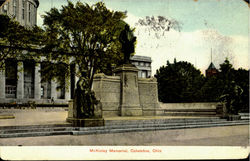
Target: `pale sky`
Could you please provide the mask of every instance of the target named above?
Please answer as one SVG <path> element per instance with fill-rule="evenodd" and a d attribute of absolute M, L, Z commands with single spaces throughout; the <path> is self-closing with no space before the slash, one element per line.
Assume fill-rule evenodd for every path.
<path fill-rule="evenodd" d="M 136 28 L 135 33 L 137 37 L 136 55 L 150 56 L 152 59 L 152 73 L 154 74 L 159 67 L 165 65 L 168 59 L 172 63 L 175 57 L 179 61 L 187 61 L 193 64 L 204 73 L 211 62 L 211 47 L 212 49 L 212 59 L 216 67 L 219 68 L 219 66 L 227 56 L 236 69 L 240 67 L 245 69 L 249 69 L 249 49 L 248 45 L 249 27 L 249 6 L 242 0 L 160 0 L 102 0 L 109 9 L 119 11 L 127 11 L 127 15 L 126 22 L 131 26 Z M 144 18 L 147 16 L 163 16 L 167 18 L 174 19 L 181 23 L 182 28 L 180 32 L 172 29 L 166 34 L 158 39 L 152 34 L 145 32 L 145 28 L 135 25 L 139 18 Z M 43 22 L 41 15 L 44 15 L 44 11 L 49 11 L 51 7 L 59 8 L 63 5 L 67 5 L 67 0 L 40 0 L 40 5 L 38 9 L 38 25 L 41 26 Z M 98 2 L 97 0 L 81 0 L 79 1 L 91 4 Z M 78 0 L 72 0 L 74 3 Z"/>

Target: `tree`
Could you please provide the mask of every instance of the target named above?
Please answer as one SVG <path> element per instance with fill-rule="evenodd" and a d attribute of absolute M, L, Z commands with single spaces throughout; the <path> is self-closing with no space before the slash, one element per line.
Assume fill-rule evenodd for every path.
<path fill-rule="evenodd" d="M 220 72 L 218 76 L 217 75 L 217 80 L 221 82 L 220 88 L 223 90 L 220 93 L 220 99 L 225 105 L 227 109 L 228 114 L 238 114 L 239 111 L 248 111 L 249 104 L 248 100 L 249 94 L 249 72 L 243 69 L 241 69 L 235 70 L 230 62 L 229 62 L 227 58 L 220 66 Z"/>
<path fill-rule="evenodd" d="M 249 72 L 243 69 L 241 69 L 235 70 L 230 62 L 226 59 L 223 64 L 220 65 L 220 69 L 221 71 L 218 78 L 219 79 L 224 82 L 223 83 L 223 91 L 221 96 L 222 102 L 223 100 L 227 108 L 229 114 L 236 114 L 240 111 L 249 111 Z"/>
<path fill-rule="evenodd" d="M 248 106 L 249 108 L 249 71 L 240 68 L 240 69 L 236 70 L 234 69 L 232 64 L 230 63 L 228 59 L 227 59 L 221 64 L 220 65 L 220 70 L 218 74 L 214 76 L 205 78 L 205 82 L 200 91 L 201 99 L 201 101 L 210 102 L 216 102 L 220 101 L 225 104 L 228 113 L 231 114 L 236 114 L 240 111 L 249 111 Z"/>
<path fill-rule="evenodd" d="M 220 79 L 215 75 L 214 76 L 208 77 L 207 76 L 204 80 L 204 83 L 200 90 L 199 89 L 200 97 L 200 101 L 203 102 L 218 102 L 221 95 L 223 91 L 223 81 Z"/>
<path fill-rule="evenodd" d="M 238 106 L 239 107 L 239 111 L 245 112 L 249 112 L 249 92 L 250 94 L 249 87 L 249 71 L 248 71 L 244 69 L 240 68 L 241 69 L 235 70 L 234 76 L 235 74 L 235 83 L 242 88 L 243 92 L 242 91 L 241 99 Z"/>
<path fill-rule="evenodd" d="M 101 2 L 95 4 L 91 6 L 78 2 L 74 5 L 72 2 L 68 2 L 68 5 L 64 6 L 63 5 L 61 10 L 53 8 L 44 15 L 44 26 L 47 39 L 43 49 L 47 61 L 59 64 L 65 64 L 67 65 L 54 66 L 53 70 L 46 74 L 56 76 L 55 73 L 59 74 L 57 76 L 59 80 L 65 79 L 65 76 L 69 78 L 69 64 L 72 63 L 77 65 L 77 74 L 80 78 L 77 83 L 76 96 L 76 102 L 79 109 L 79 117 L 92 117 L 93 113 L 94 105 L 96 101 L 94 95 L 91 89 L 93 82 L 94 74 L 98 72 L 104 72 L 111 68 L 113 64 L 117 64 L 122 61 L 121 45 L 119 41 L 119 34 L 126 24 L 123 20 L 125 17 L 124 13 L 120 12 L 111 11 Z"/>
<path fill-rule="evenodd" d="M 20 51 L 18 48 L 18 47 L 22 41 L 24 39 L 23 34 L 25 30 L 19 23 L 12 20 L 6 15 L 0 15 L 0 45 L 1 43 L 0 50 L 0 69 L 4 68 L 5 60 L 7 60 L 9 58 L 16 58 Z"/>
<path fill-rule="evenodd" d="M 235 70 L 227 58 L 224 63 L 220 64 L 220 71 L 217 75 L 210 77 L 205 78 L 201 75 L 200 71 L 194 68 L 190 63 L 184 62 L 176 62 L 176 59 L 172 65 L 167 61 L 167 66 L 163 66 L 157 71 L 155 76 L 158 80 L 158 86 L 159 100 L 163 102 L 216 102 L 220 101 L 225 104 L 228 114 L 237 114 L 241 111 L 245 112 L 249 112 L 249 71 L 242 69 Z"/>
<path fill-rule="evenodd" d="M 176 62 L 176 59 L 172 65 L 168 60 L 167 65 L 168 66 L 164 66 L 160 67 L 160 69 L 156 71 L 156 73 L 155 77 L 157 78 L 158 84 L 158 88 L 159 100 L 163 102 L 194 102 L 198 100 L 199 100 L 199 94 L 198 92 L 201 87 L 203 83 L 204 78 L 200 71 L 196 69 L 193 65 L 189 63 L 184 61 Z"/>
<path fill-rule="evenodd" d="M 227 58 L 224 62 L 225 63 L 220 64 L 220 72 L 217 79 L 223 81 L 223 84 L 221 85 L 222 89 L 223 89 L 221 93 L 220 100 L 221 102 L 225 103 L 227 110 L 227 112 L 232 114 L 233 113 L 237 113 L 232 104 L 233 103 L 233 99 L 235 99 L 235 94 L 234 90 L 235 86 L 234 77 L 234 69 L 232 65 Z"/>
<path fill-rule="evenodd" d="M 39 27 L 35 26 L 32 28 L 26 28 L 18 23 L 18 22 L 10 18 L 6 15 L 0 15 L 0 69 L 4 69 L 5 60 L 10 59 L 36 59 L 40 57 L 35 53 L 38 52 L 38 46 L 41 45 L 43 37 L 42 35 L 42 31 Z"/>

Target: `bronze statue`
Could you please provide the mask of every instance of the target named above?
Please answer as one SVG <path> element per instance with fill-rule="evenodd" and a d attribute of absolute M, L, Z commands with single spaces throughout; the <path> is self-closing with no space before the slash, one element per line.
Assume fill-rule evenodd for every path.
<path fill-rule="evenodd" d="M 89 88 L 89 82 L 87 78 L 85 78 L 86 76 L 87 75 L 83 74 L 82 75 L 78 81 L 77 83 L 77 87 L 75 91 L 74 104 L 77 108 L 76 117 L 79 118 L 89 118 L 94 117 L 94 107 L 97 103 L 94 92 Z"/>
<path fill-rule="evenodd" d="M 119 39 L 120 43 L 121 41 L 122 47 L 122 51 L 124 55 L 124 62 L 125 64 L 129 64 L 130 62 L 130 57 L 131 53 L 134 53 L 134 42 L 136 41 L 136 37 L 133 35 L 133 31 L 131 30 L 130 29 L 128 25 L 126 23 L 124 30 L 122 31 L 121 32 Z"/>

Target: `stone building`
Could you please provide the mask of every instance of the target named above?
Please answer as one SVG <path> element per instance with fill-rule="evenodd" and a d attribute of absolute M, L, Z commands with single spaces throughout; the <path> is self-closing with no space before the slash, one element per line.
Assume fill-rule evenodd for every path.
<path fill-rule="evenodd" d="M 140 56 L 136 55 L 134 56 L 130 59 L 132 64 L 133 64 L 139 69 L 138 76 L 140 78 L 147 78 L 151 77 L 151 64 L 152 62 L 151 57 L 144 56 Z"/>
<path fill-rule="evenodd" d="M 37 0 L 7 0 L 2 6 L 0 10 L 0 14 L 6 14 L 11 17 L 16 19 L 21 25 L 26 26 L 32 26 L 37 24 L 37 9 L 39 5 L 39 1 Z"/>
<path fill-rule="evenodd" d="M 41 82 L 41 77 L 42 73 L 39 71 L 44 67 L 44 63 L 42 61 L 38 62 L 31 60 L 19 60 L 9 59 L 5 61 L 5 70 L 0 72 L 0 103 L 26 103 L 29 101 L 34 101 L 37 103 L 50 103 L 53 101 L 56 103 L 66 103 L 70 98 L 69 90 L 57 90 L 58 84 L 54 81 Z M 8 0 L 3 3 L 0 9 L 0 14 L 5 14 L 15 19 L 22 25 L 27 27 L 31 27 L 37 24 L 37 9 L 39 6 L 39 0 Z"/>
<path fill-rule="evenodd" d="M 5 61 L 5 70 L 0 73 L 0 103 L 15 103 L 19 104 L 26 103 L 30 101 L 33 101 L 37 103 L 52 103 L 52 99 L 54 103 L 66 103 L 70 98 L 69 90 L 57 89 L 59 85 L 56 81 L 50 80 L 52 81 L 41 82 L 41 75 L 44 74 L 39 71 L 44 67 L 43 62 L 37 62 L 30 60 L 18 60 L 10 59 Z"/>

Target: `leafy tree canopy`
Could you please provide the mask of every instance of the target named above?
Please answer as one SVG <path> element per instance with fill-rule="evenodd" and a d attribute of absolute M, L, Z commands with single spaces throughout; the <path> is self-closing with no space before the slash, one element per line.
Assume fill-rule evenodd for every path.
<path fill-rule="evenodd" d="M 85 4 L 78 1 L 75 5 L 71 2 L 69 0 L 67 5 L 63 6 L 60 10 L 53 8 L 43 16 L 44 20 L 45 36 L 45 43 L 42 49 L 45 57 L 48 62 L 44 78 L 49 78 L 56 77 L 61 82 L 65 82 L 65 77 L 69 78 L 69 64 L 75 64 L 77 67 L 77 74 L 80 78 L 77 83 L 77 87 L 75 95 L 75 102 L 78 109 L 79 117 L 92 117 L 93 113 L 94 105 L 96 102 L 94 94 L 91 90 L 93 82 L 94 74 L 98 72 L 103 72 L 110 75 L 111 68 L 118 65 L 122 60 L 123 56 L 121 52 L 121 45 L 119 41 L 119 36 L 121 32 L 126 24 L 123 20 L 126 16 L 123 12 L 112 11 L 106 8 L 105 3 L 99 2 L 91 6 L 85 3 Z"/>
<path fill-rule="evenodd" d="M 160 67 L 160 69 L 156 71 L 156 73 L 155 77 L 157 78 L 158 82 L 158 86 L 159 100 L 163 102 L 192 102 L 197 101 L 199 96 L 198 92 L 197 92 L 199 88 L 201 88 L 203 81 L 204 78 L 200 71 L 196 69 L 193 65 L 187 62 L 183 61 L 177 62 L 175 59 L 173 64 L 168 61 L 166 66 L 164 66 Z"/>
<path fill-rule="evenodd" d="M 60 10 L 53 8 L 43 16 L 44 18 L 44 26 L 46 33 L 46 37 L 47 37 L 45 45 L 43 49 L 47 60 L 51 62 L 66 63 L 66 64 L 73 63 L 77 65 L 79 69 L 77 75 L 87 77 L 91 86 L 92 85 L 93 77 L 96 72 L 107 72 L 113 65 L 117 65 L 122 59 L 122 55 L 120 51 L 121 47 L 119 40 L 120 31 L 124 28 L 125 22 L 122 20 L 125 18 L 125 14 L 121 12 L 110 11 L 102 2 L 97 3 L 91 6 L 78 2 L 74 5 L 72 2 L 68 2 L 68 5 L 64 6 Z M 53 72 L 47 73 L 49 75 L 53 74 L 57 68 L 55 67 Z M 70 70 L 64 70 L 66 73 Z M 60 67 L 58 70 L 61 71 Z"/>
<path fill-rule="evenodd" d="M 6 15 L 0 15 L 0 68 L 1 70 L 4 66 L 4 61 L 10 58 L 21 59 L 34 59 L 38 58 L 38 55 L 33 51 L 37 51 L 37 47 L 42 44 L 42 31 L 39 27 L 35 26 L 32 28 L 27 28 L 21 25 L 16 21 L 10 18 Z"/>
<path fill-rule="evenodd" d="M 220 66 L 220 72 L 217 78 L 220 81 L 224 83 L 221 83 L 222 90 L 223 89 L 221 93 L 220 100 L 225 103 L 226 107 L 227 107 L 228 113 L 235 114 L 236 114 L 240 111 L 249 111 L 249 100 L 248 102 L 249 96 L 249 71 L 241 69 L 235 70 L 230 62 L 229 62 L 227 58 Z"/>
<path fill-rule="evenodd" d="M 205 77 L 201 75 L 200 71 L 194 68 L 191 63 L 183 62 L 176 62 L 176 59 L 172 64 L 167 61 L 167 66 L 162 66 L 157 72 L 155 76 L 158 81 L 158 86 L 159 100 L 163 102 L 218 102 L 220 101 L 226 105 L 229 114 L 236 114 L 240 111 L 249 112 L 249 71 L 242 69 L 235 70 L 227 58 L 220 66 L 220 71 L 216 75 L 209 77 Z"/>

